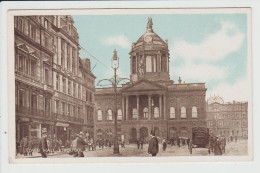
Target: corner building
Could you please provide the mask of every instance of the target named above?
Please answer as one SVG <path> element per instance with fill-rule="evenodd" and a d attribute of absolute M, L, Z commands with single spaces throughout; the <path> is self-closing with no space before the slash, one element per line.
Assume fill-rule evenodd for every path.
<path fill-rule="evenodd" d="M 160 38 L 153 30 L 153 25 L 152 20 L 150 17 L 148 20 L 146 31 L 136 42 L 132 44 L 132 48 L 130 52 L 130 68 L 131 66 L 130 82 L 118 88 L 117 112 L 118 120 L 118 137 L 129 143 L 135 142 L 137 138 L 142 137 L 147 141 L 151 130 L 155 129 L 156 136 L 169 139 L 178 137 L 190 137 L 192 127 L 197 126 L 206 126 L 205 117 L 206 119 L 206 109 L 205 94 L 206 92 L 205 83 L 184 83 L 180 78 L 177 84 L 170 80 L 169 69 L 169 56 L 168 41 Z M 96 100 L 95 133 L 96 138 L 110 138 L 113 136 L 114 124 L 113 118 L 114 100 L 114 95 L 113 88 L 96 88 L 95 96 Z"/>
<path fill-rule="evenodd" d="M 94 84 L 95 76 L 91 73 L 90 60 L 86 58 L 83 59 L 79 57 L 79 51 L 80 47 L 78 41 L 78 34 L 77 30 L 74 26 L 74 22 L 72 16 L 51 16 L 15 16 L 14 21 L 14 29 L 15 41 L 14 45 L 15 53 L 15 95 L 16 113 L 16 140 L 19 141 L 26 136 L 37 139 L 41 139 L 41 134 L 42 128 L 46 128 L 48 132 L 49 137 L 61 139 L 62 141 L 71 140 L 73 135 L 78 132 L 83 131 L 89 134 L 93 138 L 93 132 L 94 94 L 95 89 Z"/>
<path fill-rule="evenodd" d="M 247 139 L 248 137 L 248 102 L 239 102 L 234 100 L 233 102 L 224 102 L 223 98 L 222 98 L 218 96 L 213 96 L 215 97 L 210 97 L 207 101 L 207 119 L 206 117 L 207 126 L 209 129 L 211 134 L 217 136 L 225 136 L 228 140 L 232 135 L 233 139 L 235 137 L 242 139 Z"/>

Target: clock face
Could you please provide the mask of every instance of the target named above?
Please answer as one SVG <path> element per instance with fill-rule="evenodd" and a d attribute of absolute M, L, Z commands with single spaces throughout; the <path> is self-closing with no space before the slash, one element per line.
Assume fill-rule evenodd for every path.
<path fill-rule="evenodd" d="M 150 43 L 152 41 L 152 37 L 150 36 L 146 36 L 144 39 L 145 42 Z"/>

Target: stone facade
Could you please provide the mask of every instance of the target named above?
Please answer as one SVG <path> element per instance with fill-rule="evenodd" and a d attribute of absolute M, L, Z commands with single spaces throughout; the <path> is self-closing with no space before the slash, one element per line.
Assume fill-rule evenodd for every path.
<path fill-rule="evenodd" d="M 89 59 L 80 59 L 79 54 L 78 33 L 73 24 L 73 20 L 71 16 L 15 16 L 15 81 L 16 87 L 15 91 L 16 95 L 16 138 L 19 142 L 25 136 L 37 138 L 41 138 L 41 128 L 47 128 L 50 137 L 61 139 L 65 142 L 68 138 L 69 141 L 74 133 L 84 130 L 91 132 L 93 128 L 93 122 L 94 102 L 93 98 L 95 89 L 94 84 L 95 77 L 90 70 L 90 63 Z"/>
<path fill-rule="evenodd" d="M 139 38 L 136 42 L 132 44 L 132 48 L 130 52 L 130 65 L 131 67 L 130 82 L 118 88 L 117 112 L 118 120 L 118 139 L 123 138 L 127 143 L 135 142 L 136 139 L 141 137 L 147 140 L 151 130 L 154 129 L 157 136 L 169 139 L 178 137 L 190 137 L 192 127 L 199 126 L 206 126 L 205 117 L 206 119 L 206 109 L 205 94 L 206 92 L 205 83 L 184 83 L 180 78 L 177 84 L 170 80 L 169 69 L 169 53 L 167 40 L 163 40 L 154 32 L 152 27 L 153 23 L 150 17 L 147 24 L 146 33 Z M 113 120 L 114 104 L 114 92 L 113 88 L 96 88 L 95 96 L 96 100 L 95 131 L 96 138 L 110 138 L 113 136 L 114 124 Z"/>
<path fill-rule="evenodd" d="M 228 139 L 230 139 L 230 137 L 247 138 L 248 136 L 248 102 L 236 102 L 236 101 L 225 103 L 221 97 L 214 96 L 214 97 L 209 98 L 207 102 L 207 126 L 212 134 L 218 136 L 224 136 Z"/>

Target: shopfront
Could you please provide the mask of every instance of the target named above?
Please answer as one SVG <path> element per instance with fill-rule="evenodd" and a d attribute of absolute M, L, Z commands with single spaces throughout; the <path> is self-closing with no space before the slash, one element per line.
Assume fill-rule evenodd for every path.
<path fill-rule="evenodd" d="M 69 139 L 68 134 L 68 129 L 69 125 L 70 124 L 66 123 L 57 122 L 56 125 L 56 133 L 57 139 L 62 141 L 63 145 L 65 144 L 66 140 L 67 140 Z"/>

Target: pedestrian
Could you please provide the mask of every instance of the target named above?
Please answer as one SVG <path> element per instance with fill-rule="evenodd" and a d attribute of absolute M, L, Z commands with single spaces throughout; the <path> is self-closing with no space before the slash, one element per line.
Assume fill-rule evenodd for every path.
<path fill-rule="evenodd" d="M 163 147 L 163 151 L 166 151 L 167 143 L 165 138 L 164 137 L 162 141 Z"/>
<path fill-rule="evenodd" d="M 51 137 L 49 140 L 49 151 L 50 153 L 54 153 L 53 144 L 53 139 Z"/>
<path fill-rule="evenodd" d="M 212 153 L 214 153 L 214 147 L 215 141 L 213 136 L 211 136 L 210 138 L 209 145 L 211 154 Z"/>
<path fill-rule="evenodd" d="M 181 138 L 177 137 L 177 144 L 179 148 L 180 146 L 180 139 Z"/>
<path fill-rule="evenodd" d="M 70 152 L 73 156 L 74 157 L 78 157 L 77 143 L 78 137 L 76 133 L 75 137 L 76 136 L 74 140 L 72 141 L 71 146 L 71 152 Z"/>
<path fill-rule="evenodd" d="M 153 129 L 151 132 L 151 138 L 149 142 L 148 153 L 151 154 L 153 155 L 151 156 L 156 156 L 159 150 L 158 140 L 155 136 L 155 133 Z"/>
<path fill-rule="evenodd" d="M 139 150 L 140 146 L 140 141 L 138 137 L 136 143 L 137 143 L 137 147 Z"/>
<path fill-rule="evenodd" d="M 235 142 L 237 142 L 237 136 L 235 136 Z"/>
<path fill-rule="evenodd" d="M 215 143 L 214 147 L 215 145 L 214 150 L 214 155 L 222 155 L 222 151 L 220 145 L 220 141 L 218 137 L 217 136 Z"/>
<path fill-rule="evenodd" d="M 125 148 L 125 143 L 124 139 L 122 139 L 121 146 L 123 148 Z"/>
<path fill-rule="evenodd" d="M 221 139 L 220 142 L 222 152 L 225 153 L 226 139 L 225 137 Z"/>
<path fill-rule="evenodd" d="M 88 143 L 83 140 L 83 132 L 79 132 L 81 133 L 77 134 L 78 138 L 77 139 L 77 143 L 78 157 L 84 157 L 83 151 L 84 153 L 85 150 L 85 145 L 88 145 Z"/>
<path fill-rule="evenodd" d="M 187 139 L 187 145 L 189 149 L 190 142 L 190 138 Z"/>
<path fill-rule="evenodd" d="M 62 151 L 62 144 L 63 144 L 61 139 L 59 139 L 58 143 L 59 151 Z"/>
<path fill-rule="evenodd" d="M 143 145 L 144 141 L 143 137 L 139 139 L 141 140 L 140 141 L 141 149 L 143 149 Z"/>
<path fill-rule="evenodd" d="M 41 153 L 42 158 L 47 158 L 47 154 L 48 148 L 47 141 L 46 137 L 47 139 L 47 131 L 48 130 L 44 129 L 42 131 L 42 137 L 39 143 L 39 149 L 38 147 L 39 151 L 40 155 Z"/>
<path fill-rule="evenodd" d="M 33 148 L 33 143 L 32 138 L 29 138 L 28 143 L 28 152 L 29 156 L 32 156 Z"/>
<path fill-rule="evenodd" d="M 28 152 L 28 140 L 26 135 L 23 140 L 23 152 L 24 156 L 27 156 Z"/>

